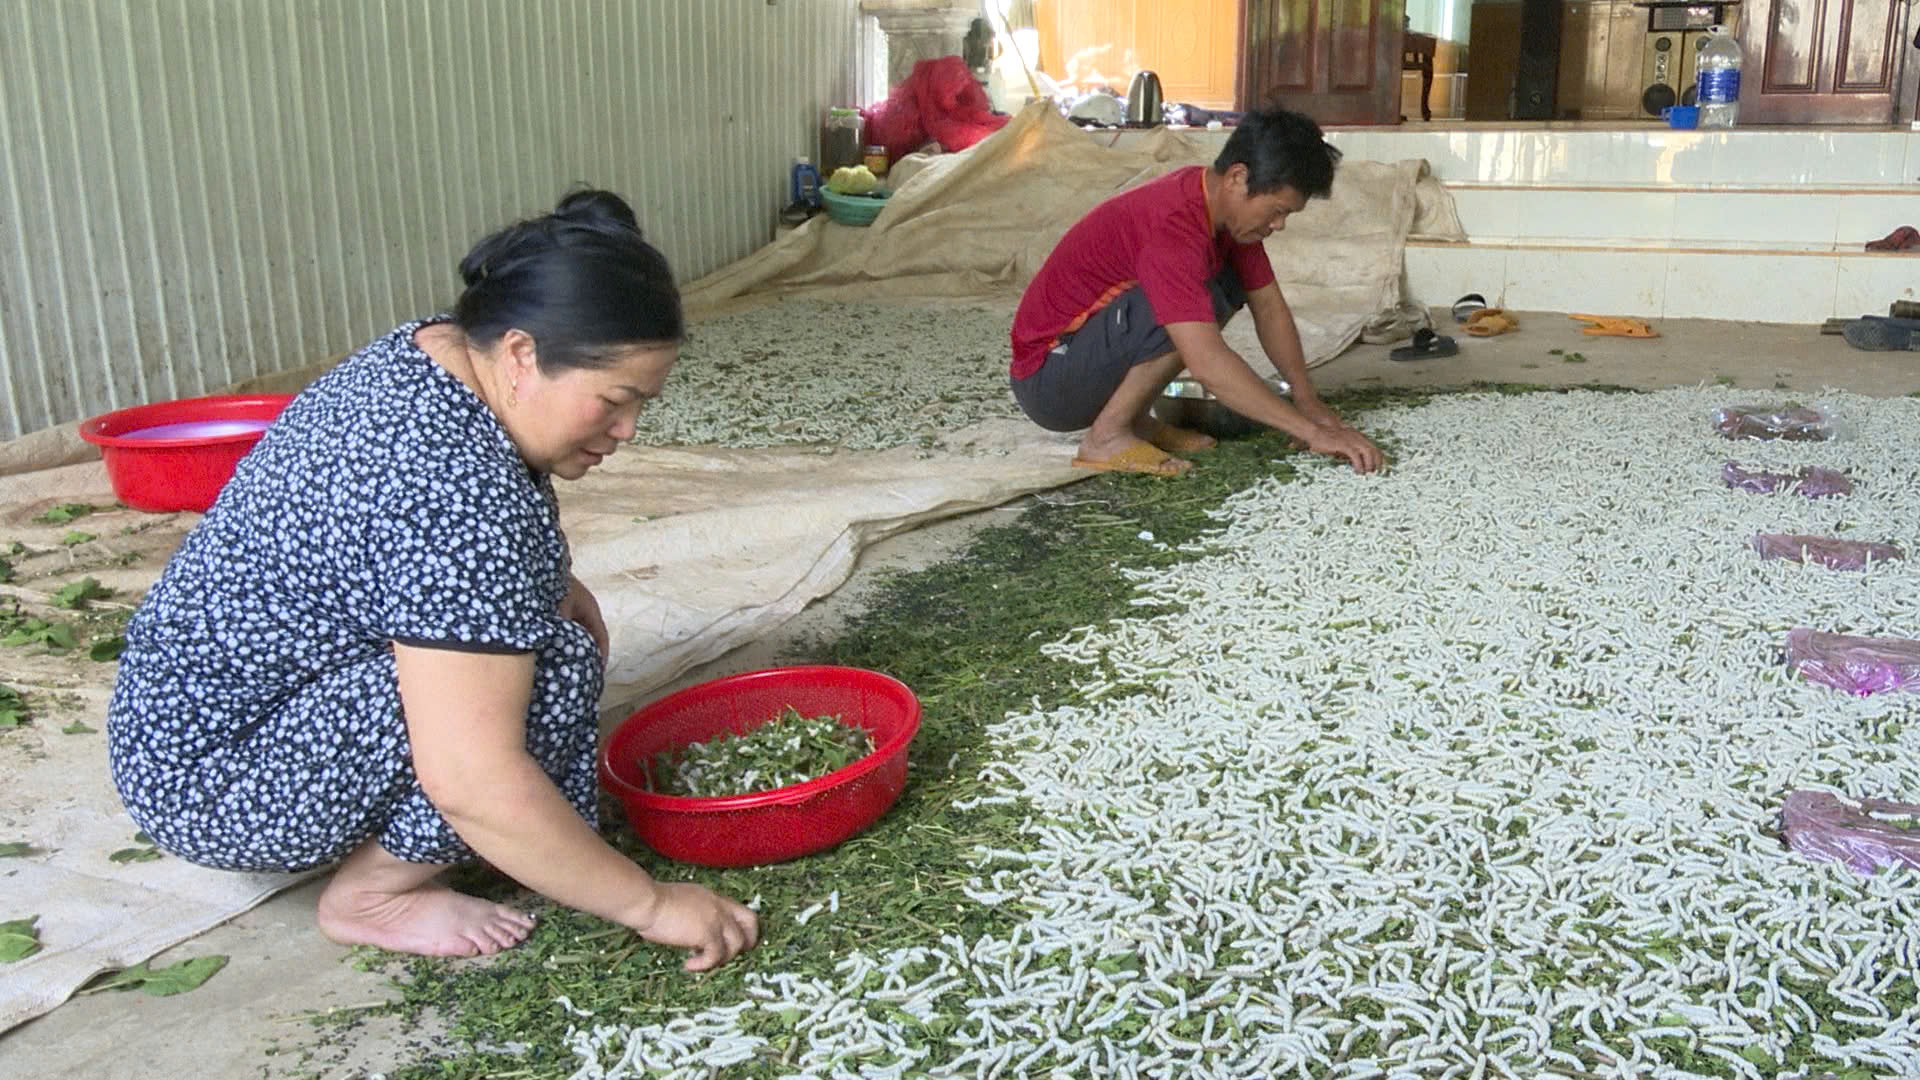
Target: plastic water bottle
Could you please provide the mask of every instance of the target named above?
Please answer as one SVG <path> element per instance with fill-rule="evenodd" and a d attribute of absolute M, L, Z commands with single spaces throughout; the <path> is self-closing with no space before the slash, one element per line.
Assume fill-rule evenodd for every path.
<path fill-rule="evenodd" d="M 819 193 L 821 178 L 817 168 L 807 156 L 795 157 L 790 174 L 790 201 L 794 206 L 819 207 L 821 200 Z"/>
<path fill-rule="evenodd" d="M 1698 126 L 1702 129 L 1735 127 L 1738 118 L 1742 56 L 1739 44 L 1724 25 L 1715 25 L 1709 28 L 1707 40 L 1697 54 L 1697 104 L 1699 108 Z"/>

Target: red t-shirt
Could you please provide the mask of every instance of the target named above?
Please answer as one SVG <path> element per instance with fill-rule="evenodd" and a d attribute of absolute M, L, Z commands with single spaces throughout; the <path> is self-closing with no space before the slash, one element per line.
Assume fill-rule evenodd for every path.
<path fill-rule="evenodd" d="M 1248 294 L 1275 280 L 1262 243 L 1238 244 L 1213 224 L 1205 200 L 1203 166 L 1190 166 L 1114 196 L 1094 208 L 1063 236 L 1025 291 L 1012 326 L 1012 378 L 1024 378 L 1039 370 L 1056 338 L 1079 328 L 1092 314 L 1138 283 L 1143 289 L 1159 324 L 1214 321 L 1213 304 L 1205 283 L 1230 259 Z"/>

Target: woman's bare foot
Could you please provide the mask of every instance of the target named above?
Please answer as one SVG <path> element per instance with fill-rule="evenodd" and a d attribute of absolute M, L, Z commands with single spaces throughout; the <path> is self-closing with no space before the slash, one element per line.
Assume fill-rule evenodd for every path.
<path fill-rule="evenodd" d="M 328 939 L 347 945 L 370 945 L 397 952 L 438 956 L 492 955 L 527 938 L 534 925 L 533 917 L 508 907 L 456 892 L 432 880 L 446 867 L 405 862 L 388 853 L 370 840 L 340 865 L 317 902 L 316 921 Z"/>

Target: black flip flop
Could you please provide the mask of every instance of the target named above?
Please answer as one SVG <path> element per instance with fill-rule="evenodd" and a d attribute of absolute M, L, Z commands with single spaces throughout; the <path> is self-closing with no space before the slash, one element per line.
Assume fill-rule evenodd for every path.
<path fill-rule="evenodd" d="M 1856 349 L 1871 351 L 1896 351 L 1920 349 L 1920 320 L 1904 319 L 1867 315 L 1851 323 L 1843 331 L 1844 340 Z"/>
<path fill-rule="evenodd" d="M 1396 361 L 1415 361 L 1458 354 L 1457 344 L 1453 338 L 1436 334 L 1431 329 L 1423 328 L 1415 331 L 1411 345 L 1391 350 L 1390 358 Z"/>
<path fill-rule="evenodd" d="M 1463 296 L 1456 301 L 1450 310 L 1456 323 L 1466 323 L 1474 313 L 1489 306 L 1484 296 L 1476 293 L 1471 293 Z"/>

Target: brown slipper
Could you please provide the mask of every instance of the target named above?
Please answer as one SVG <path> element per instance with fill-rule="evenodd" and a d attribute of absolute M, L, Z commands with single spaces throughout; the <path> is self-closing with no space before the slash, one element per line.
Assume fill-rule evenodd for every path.
<path fill-rule="evenodd" d="M 1212 449 L 1219 444 L 1215 438 L 1202 432 L 1163 423 L 1148 441 L 1154 446 L 1171 453 L 1190 453 Z"/>
<path fill-rule="evenodd" d="M 1132 445 L 1110 458 L 1096 461 L 1075 457 L 1072 462 L 1075 467 L 1098 471 L 1124 472 L 1166 477 L 1181 476 L 1192 467 L 1191 462 L 1175 457 L 1145 441 Z"/>
<path fill-rule="evenodd" d="M 1485 308 L 1473 313 L 1467 320 L 1463 328 L 1468 335 L 1479 337 L 1488 337 L 1512 331 L 1518 328 L 1517 320 L 1500 308 Z"/>

